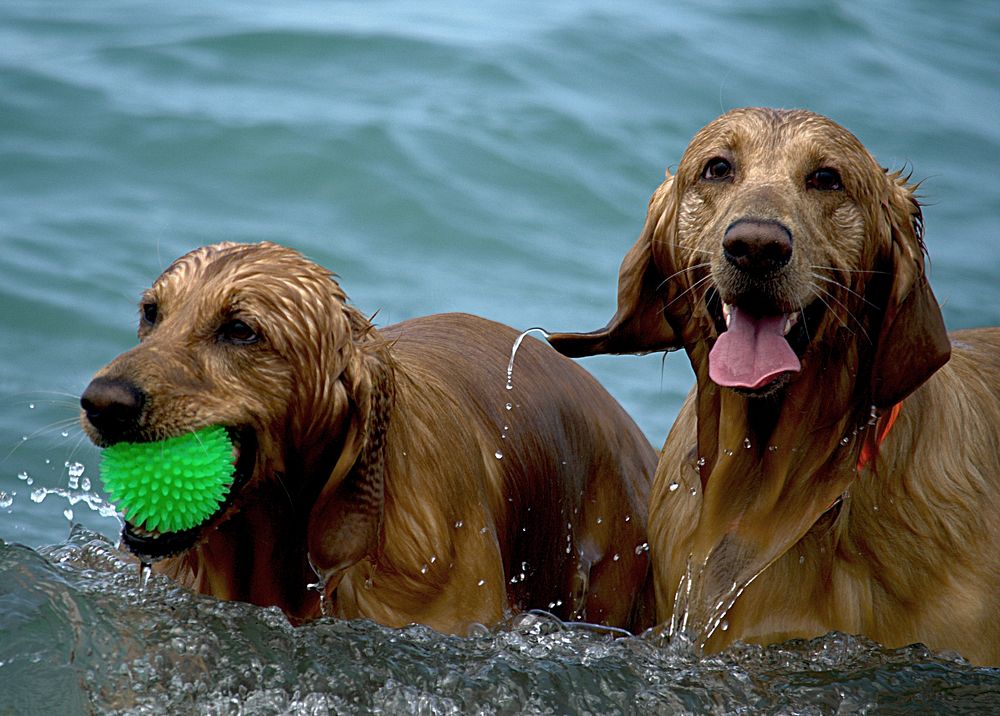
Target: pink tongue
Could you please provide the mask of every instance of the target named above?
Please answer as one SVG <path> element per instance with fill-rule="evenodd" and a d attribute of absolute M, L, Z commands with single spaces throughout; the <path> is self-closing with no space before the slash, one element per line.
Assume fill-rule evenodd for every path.
<path fill-rule="evenodd" d="M 709 355 L 709 376 L 720 386 L 756 389 L 765 385 L 783 372 L 798 371 L 802 368 L 799 360 L 782 334 L 787 316 L 783 315 L 756 318 L 733 307 L 728 329 L 719 336 Z"/>

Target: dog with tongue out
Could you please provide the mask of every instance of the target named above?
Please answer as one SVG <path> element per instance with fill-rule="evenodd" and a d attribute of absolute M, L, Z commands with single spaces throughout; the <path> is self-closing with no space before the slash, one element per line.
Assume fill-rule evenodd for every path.
<path fill-rule="evenodd" d="M 650 498 L 648 531 L 659 621 L 665 634 L 687 633 L 704 649 L 716 651 L 737 640 L 767 643 L 839 631 L 861 633 L 892 647 L 919 641 L 937 649 L 950 648 L 979 663 L 1000 663 L 1000 524 L 979 519 L 976 498 L 1000 510 L 1000 454 L 995 425 L 1000 423 L 1000 330 L 982 329 L 957 333 L 954 359 L 937 302 L 925 277 L 922 212 L 905 177 L 882 169 L 855 136 L 831 120 L 807 111 L 746 108 L 724 114 L 694 135 L 677 168 L 653 193 L 641 234 L 620 267 L 617 311 L 605 328 L 588 333 L 552 333 L 548 340 L 567 356 L 685 349 L 697 379 L 664 445 Z M 987 447 L 943 459 L 958 441 Z M 962 409 L 940 414 L 932 406 L 953 403 L 960 393 Z M 972 379 L 993 387 L 970 389 Z"/>

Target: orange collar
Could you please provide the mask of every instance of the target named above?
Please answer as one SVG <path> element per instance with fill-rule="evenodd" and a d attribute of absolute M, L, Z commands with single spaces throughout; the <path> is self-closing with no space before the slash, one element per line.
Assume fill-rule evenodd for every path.
<path fill-rule="evenodd" d="M 884 416 L 884 420 L 880 420 L 876 430 L 876 435 L 874 441 L 865 442 L 860 453 L 857 466 L 857 471 L 860 472 L 865 468 L 872 464 L 877 454 L 878 448 L 884 441 L 897 418 L 901 410 L 902 402 L 894 405 L 888 413 Z"/>

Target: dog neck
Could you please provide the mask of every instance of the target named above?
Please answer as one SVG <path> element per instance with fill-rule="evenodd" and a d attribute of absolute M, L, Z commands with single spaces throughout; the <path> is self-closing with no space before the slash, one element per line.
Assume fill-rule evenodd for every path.
<path fill-rule="evenodd" d="M 861 448 L 875 440 L 875 427 L 869 425 L 869 415 L 851 386 L 840 386 L 833 377 L 844 372 L 825 369 L 827 364 L 843 365 L 843 355 L 810 356 L 803 363 L 803 370 L 775 395 L 764 398 L 749 397 L 717 385 L 708 378 L 707 346 L 703 343 L 688 348 L 697 376 L 697 455 L 695 459 L 701 486 L 700 514 L 683 544 L 674 547 L 669 558 L 672 584 L 688 580 L 676 606 L 702 642 L 707 641 L 744 588 L 811 530 L 855 481 Z"/>

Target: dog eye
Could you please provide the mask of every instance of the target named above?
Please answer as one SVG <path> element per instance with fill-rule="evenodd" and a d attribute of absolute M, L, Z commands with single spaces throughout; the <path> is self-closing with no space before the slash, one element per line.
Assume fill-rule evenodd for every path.
<path fill-rule="evenodd" d="M 140 306 L 141 311 L 142 321 L 148 325 L 152 325 L 156 323 L 158 316 L 158 307 L 156 303 L 150 302 L 145 302 Z"/>
<path fill-rule="evenodd" d="M 708 180 L 722 180 L 730 178 L 733 173 L 733 168 L 731 163 L 727 160 L 721 157 L 714 157 L 707 162 L 702 173 L 702 178 Z"/>
<path fill-rule="evenodd" d="M 825 191 L 835 191 L 843 189 L 842 179 L 838 171 L 832 168 L 825 167 L 816 170 L 806 177 L 806 183 L 807 188 Z"/>
<path fill-rule="evenodd" d="M 251 327 L 246 323 L 237 319 L 225 322 L 220 328 L 218 332 L 220 340 L 236 345 L 248 345 L 256 343 L 260 340 L 259 334 Z"/>

